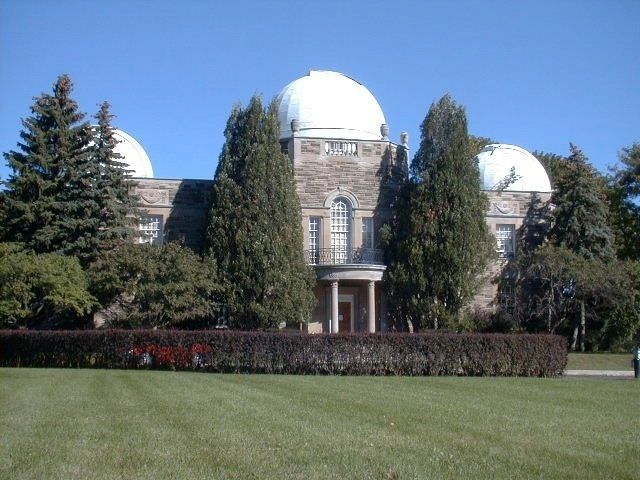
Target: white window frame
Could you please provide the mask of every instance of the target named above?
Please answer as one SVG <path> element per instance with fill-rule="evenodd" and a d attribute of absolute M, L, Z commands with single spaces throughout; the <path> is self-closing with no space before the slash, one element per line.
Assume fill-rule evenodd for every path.
<path fill-rule="evenodd" d="M 163 219 L 163 215 L 154 215 L 148 214 L 146 215 L 142 215 L 139 220 L 139 243 L 146 243 L 154 245 L 161 245 L 163 242 L 163 230 L 164 224 Z"/>
<path fill-rule="evenodd" d="M 496 224 L 496 250 L 498 253 L 500 258 L 515 258 L 515 224 Z"/>
<path fill-rule="evenodd" d="M 345 197 L 338 197 L 333 200 L 330 208 L 331 232 L 331 238 L 332 260 L 336 263 L 348 263 L 351 252 L 351 223 L 352 209 L 351 202 Z"/>
<path fill-rule="evenodd" d="M 310 216 L 308 220 L 309 248 L 311 255 L 312 260 L 313 258 L 313 263 L 317 263 L 321 246 L 322 218 L 317 216 Z"/>
<path fill-rule="evenodd" d="M 369 249 L 373 249 L 375 244 L 374 229 L 374 221 L 373 217 L 362 217 L 362 248 Z"/>

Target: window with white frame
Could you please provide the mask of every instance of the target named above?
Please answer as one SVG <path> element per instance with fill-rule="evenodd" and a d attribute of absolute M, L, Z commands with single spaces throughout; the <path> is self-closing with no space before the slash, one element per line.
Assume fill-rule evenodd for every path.
<path fill-rule="evenodd" d="M 497 252 L 501 258 L 513 258 L 515 251 L 515 224 L 497 224 L 496 227 Z"/>
<path fill-rule="evenodd" d="M 159 245 L 163 243 L 163 215 L 144 215 L 140 217 L 139 228 L 139 243 L 149 243 L 155 245 Z"/>
<path fill-rule="evenodd" d="M 366 249 L 374 249 L 374 240 L 373 219 L 372 217 L 362 218 L 362 247 Z"/>
<path fill-rule="evenodd" d="M 318 260 L 320 247 L 321 217 L 309 217 L 309 248 L 311 256 L 312 263 L 318 263 Z"/>
<path fill-rule="evenodd" d="M 331 244 L 333 261 L 337 263 L 347 263 L 350 252 L 351 242 L 351 233 L 350 229 L 351 221 L 351 203 L 345 198 L 339 197 L 332 202 L 330 210 L 331 226 Z"/>

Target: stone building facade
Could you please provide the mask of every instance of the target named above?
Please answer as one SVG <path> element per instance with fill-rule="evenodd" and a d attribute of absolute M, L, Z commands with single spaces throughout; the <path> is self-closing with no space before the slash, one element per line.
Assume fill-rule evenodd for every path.
<path fill-rule="evenodd" d="M 306 260 L 315 270 L 317 281 L 314 291 L 317 304 L 306 326 L 308 332 L 386 331 L 386 303 L 382 280 L 386 268 L 378 236 L 380 228 L 390 218 L 390 207 L 398 189 L 408 178 L 407 164 L 409 150 L 407 134 L 401 134 L 398 144 L 391 141 L 383 112 L 373 95 L 359 82 L 336 72 L 311 72 L 284 87 L 278 96 L 281 146 L 293 163 L 297 192 L 301 206 Z M 516 233 L 522 224 L 534 193 L 544 201 L 549 199 L 551 190 L 548 177 L 541 164 L 528 151 L 512 145 L 497 144 L 485 147 L 477 157 L 482 186 L 491 201 L 485 217 L 491 232 L 495 235 L 498 258 L 486 271 L 480 290 L 471 305 L 483 308 L 493 308 L 500 303 L 508 309 L 513 297 L 508 282 L 499 287 L 494 280 L 509 259 L 516 255 Z M 125 161 L 133 167 L 136 184 L 135 190 L 145 211 L 140 224 L 140 241 L 154 243 L 180 241 L 196 250 L 200 248 L 205 232 L 212 180 L 173 180 L 152 178 L 150 161 L 137 142 L 121 132 L 124 139 L 135 144 L 126 148 Z"/>
<path fill-rule="evenodd" d="M 213 180 L 137 178 L 135 182 L 135 188 L 134 193 L 139 197 L 142 213 L 140 227 L 140 243 L 160 244 L 174 241 L 178 241 L 197 251 L 201 249 L 207 222 L 207 216 L 210 203 L 210 196 L 213 184 Z"/>

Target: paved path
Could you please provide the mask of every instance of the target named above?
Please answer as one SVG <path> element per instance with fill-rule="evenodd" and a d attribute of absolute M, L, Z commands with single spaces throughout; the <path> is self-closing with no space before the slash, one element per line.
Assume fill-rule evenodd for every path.
<path fill-rule="evenodd" d="M 583 376 L 606 377 L 625 377 L 634 378 L 634 372 L 625 370 L 565 370 L 564 375 L 567 376 Z"/>

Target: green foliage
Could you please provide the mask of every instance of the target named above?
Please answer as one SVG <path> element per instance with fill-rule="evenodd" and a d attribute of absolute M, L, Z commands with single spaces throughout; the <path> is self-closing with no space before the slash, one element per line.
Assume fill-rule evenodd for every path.
<path fill-rule="evenodd" d="M 212 194 L 212 203 L 206 237 L 206 250 L 218 268 L 229 327 L 243 329 L 275 328 L 280 322 L 304 322 L 309 318 L 314 301 L 311 289 L 313 279 L 311 271 L 304 261 L 301 222 L 301 208 L 296 194 L 291 161 L 281 150 L 276 106 L 274 102 L 265 110 L 259 97 L 253 97 L 247 108 L 235 107 L 230 116 L 225 132 L 226 141 L 220 157 Z"/>
<path fill-rule="evenodd" d="M 171 243 L 159 247 L 147 245 L 123 244 L 114 249 L 103 252 L 89 268 L 90 289 L 105 309 L 102 314 L 110 326 L 172 327 L 181 326 L 190 328 L 207 326 L 215 317 L 218 308 L 215 301 L 218 291 L 215 270 L 210 262 L 203 262 L 201 258 L 191 250 L 176 243 Z"/>
<path fill-rule="evenodd" d="M 619 157 L 622 167 L 614 171 L 614 175 L 610 178 L 609 187 L 609 203 L 611 215 L 610 223 L 615 233 L 615 242 L 616 252 L 619 258 L 640 260 L 640 143 L 635 143 L 630 147 L 625 148 L 620 152 Z"/>
<path fill-rule="evenodd" d="M 24 120 L 18 151 L 10 151 L 4 155 L 12 172 L 8 180 L 3 183 L 7 190 L 0 192 L 0 240 L 19 242 L 38 253 L 55 252 L 77 256 L 84 266 L 94 258 L 104 242 L 111 242 L 115 238 L 126 239 L 131 237 L 131 230 L 127 227 L 132 221 L 126 216 L 134 213 L 133 206 L 134 200 L 128 196 L 129 185 L 119 164 L 113 158 L 114 141 L 110 124 L 111 117 L 107 103 L 103 104 L 97 117 L 99 125 L 94 129 L 84 120 L 84 114 L 78 111 L 78 105 L 71 97 L 73 85 L 69 76 L 61 75 L 54 86 L 53 95 L 41 94 L 31 108 L 32 116 Z"/>
<path fill-rule="evenodd" d="M 479 275 L 484 271 L 495 249 L 495 244 L 483 217 L 489 204 L 486 195 L 481 192 L 478 166 L 470 146 L 465 110 L 447 95 L 431 107 L 421 127 L 422 137 L 420 147 L 411 164 L 411 180 L 400 194 L 394 206 L 394 215 L 388 249 L 388 267 L 386 280 L 391 308 L 397 323 L 402 324 L 409 321 L 418 329 L 444 327 L 472 298 L 477 288 Z"/>
<path fill-rule="evenodd" d="M 0 327 L 57 328 L 74 328 L 87 326 L 87 317 L 96 303 L 95 298 L 89 294 L 85 275 L 76 259 L 54 254 L 36 254 L 17 244 L 0 243 Z"/>
<path fill-rule="evenodd" d="M 604 192 L 602 180 L 579 148 L 570 144 L 571 153 L 566 162 L 566 169 L 556 180 L 555 190 L 551 200 L 555 207 L 553 214 L 553 226 L 551 232 L 551 239 L 553 244 L 567 248 L 577 254 L 586 258 L 597 258 L 603 260 L 613 259 L 614 255 L 612 232 L 608 225 L 608 211 L 604 196 Z"/>
<path fill-rule="evenodd" d="M 567 163 L 567 158 L 561 155 L 536 150 L 532 153 L 542 164 L 549 177 L 552 188 L 554 188 L 558 179 L 565 174 Z"/>
<path fill-rule="evenodd" d="M 72 83 L 68 76 L 63 75 L 55 82 L 53 95 L 43 94 L 37 98 L 31 108 L 32 116 L 22 121 L 23 129 L 20 135 L 22 141 L 18 143 L 19 150 L 3 154 L 13 172 L 4 183 L 6 190 L 0 193 L 0 206 L 3 222 L 0 226 L 0 240 L 21 242 L 38 253 L 67 250 L 69 234 L 75 221 L 74 215 L 84 215 L 79 209 L 87 206 L 81 203 L 75 204 L 65 204 L 68 189 L 71 184 L 76 186 L 92 173 L 79 171 L 79 166 L 86 167 L 90 153 L 88 148 L 91 138 L 91 130 L 88 122 L 82 122 L 84 115 L 78 111 L 77 103 L 71 99 Z"/>
<path fill-rule="evenodd" d="M 501 143 L 499 142 L 487 137 L 483 137 L 479 136 L 469 135 L 469 146 L 471 154 L 474 156 L 480 153 L 480 152 L 486 145 Z"/>
<path fill-rule="evenodd" d="M 121 161 L 123 157 L 114 150 L 117 143 L 111 123 L 113 116 L 110 112 L 110 104 L 104 101 L 95 117 L 97 124 L 93 129 L 92 164 L 98 168 L 98 173 L 92 193 L 92 197 L 98 206 L 96 213 L 90 219 L 92 226 L 91 237 L 94 243 L 88 254 L 90 260 L 95 259 L 99 251 L 112 248 L 125 242 L 131 242 L 136 234 L 137 218 L 141 214 L 137 208 L 138 200 L 131 192 L 134 186 L 133 182 L 127 177 L 127 165 Z M 81 195 L 84 191 L 78 190 L 75 195 Z"/>

